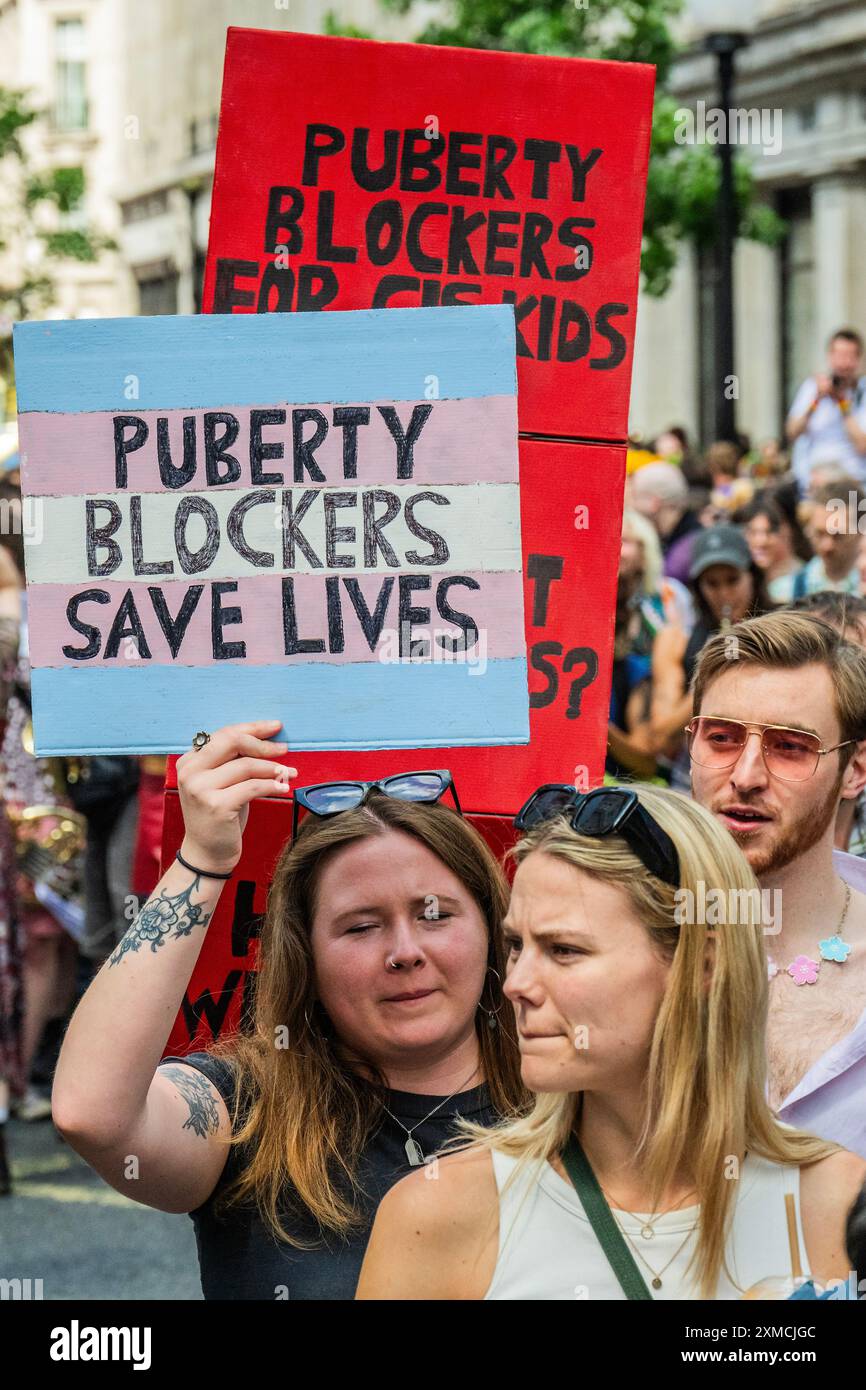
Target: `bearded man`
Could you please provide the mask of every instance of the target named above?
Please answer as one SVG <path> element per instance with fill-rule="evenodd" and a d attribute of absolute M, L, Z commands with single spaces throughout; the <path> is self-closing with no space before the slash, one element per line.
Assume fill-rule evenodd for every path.
<path fill-rule="evenodd" d="M 832 848 L 839 802 L 856 798 L 866 784 L 866 653 L 819 619 L 799 612 L 781 611 L 745 621 L 710 639 L 699 656 L 693 685 L 694 716 L 688 728 L 693 796 L 716 816 L 741 847 L 763 889 L 780 890 L 781 915 L 766 933 L 770 982 L 768 1045 L 770 1101 L 782 1119 L 866 1156 L 866 895 L 866 862 Z"/>

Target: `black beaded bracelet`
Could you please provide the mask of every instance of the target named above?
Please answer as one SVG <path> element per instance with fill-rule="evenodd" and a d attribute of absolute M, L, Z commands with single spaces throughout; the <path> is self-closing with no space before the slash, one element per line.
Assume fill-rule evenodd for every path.
<path fill-rule="evenodd" d="M 221 880 L 228 880 L 232 875 L 233 871 L 226 873 L 218 873 L 210 871 L 205 871 L 195 867 L 184 859 L 179 850 L 176 853 L 176 859 L 183 867 L 199 876 L 203 876 Z"/>

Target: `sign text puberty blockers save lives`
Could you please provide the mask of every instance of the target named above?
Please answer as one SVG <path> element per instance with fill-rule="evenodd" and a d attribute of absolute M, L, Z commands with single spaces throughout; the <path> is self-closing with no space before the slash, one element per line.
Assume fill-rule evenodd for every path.
<path fill-rule="evenodd" d="M 44 507 L 40 535 L 27 548 L 35 732 L 38 752 L 183 750 L 196 730 L 235 721 L 241 708 L 281 713 L 294 747 L 390 747 L 526 741 L 528 705 L 521 570 L 513 310 L 489 307 L 258 318 L 168 318 L 21 325 L 16 331 L 24 489 Z M 484 644 L 484 671 L 470 657 Z"/>

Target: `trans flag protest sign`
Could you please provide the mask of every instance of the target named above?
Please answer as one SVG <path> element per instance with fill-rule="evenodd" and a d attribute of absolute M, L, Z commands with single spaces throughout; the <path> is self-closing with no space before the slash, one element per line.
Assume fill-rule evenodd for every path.
<path fill-rule="evenodd" d="M 172 317 L 20 324 L 15 329 L 23 488 L 37 525 L 28 527 L 26 549 L 34 728 L 37 754 L 183 752 L 196 732 L 251 718 L 280 716 L 293 749 L 387 749 L 527 743 L 529 732 L 518 469 L 514 310 L 509 305 L 291 315 Z"/>

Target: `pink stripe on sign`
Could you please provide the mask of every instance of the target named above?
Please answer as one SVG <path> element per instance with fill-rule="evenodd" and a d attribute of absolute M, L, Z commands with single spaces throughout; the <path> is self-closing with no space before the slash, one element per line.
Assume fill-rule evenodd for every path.
<path fill-rule="evenodd" d="M 432 405 L 413 448 L 415 482 L 518 482 L 516 398 L 509 395 L 476 398 L 368 403 L 369 423 L 354 426 L 357 477 L 345 479 L 344 452 L 351 452 L 351 427 L 334 423 L 334 411 L 348 408 L 331 404 L 258 407 L 263 410 L 286 410 L 285 424 L 264 424 L 259 433 L 263 444 L 283 444 L 283 459 L 262 458 L 261 473 L 281 475 L 278 485 L 294 482 L 293 420 L 297 420 L 303 442 L 315 437 L 316 420 L 302 422 L 298 410 L 317 410 L 324 416 L 328 431 L 313 456 L 328 485 L 381 484 L 397 480 L 397 442 L 376 405 L 393 407 L 401 429 L 408 429 L 416 405 Z M 193 419 L 196 469 L 184 489 L 201 490 L 208 487 L 205 462 L 204 421 L 206 410 L 137 411 L 132 401 L 128 412 L 24 413 L 19 416 L 23 492 L 35 495 L 99 494 L 122 490 L 116 478 L 114 420 L 123 414 L 144 422 L 148 433 L 140 447 L 125 454 L 126 490 L 138 493 L 164 491 L 158 464 L 158 419 L 166 420 L 171 462 L 177 468 L 184 463 L 184 420 Z M 209 485 L 244 489 L 253 486 L 250 455 L 250 407 L 215 407 L 238 421 L 237 437 L 224 447 L 241 468 L 237 480 Z M 230 475 L 232 465 L 216 458 L 214 466 L 219 477 Z M 226 423 L 213 422 L 212 430 L 216 443 L 225 435 Z M 315 487 L 316 480 L 305 467 L 299 481 Z M 137 427 L 129 423 L 121 438 L 134 441 Z"/>
<path fill-rule="evenodd" d="M 35 584 L 28 589 L 30 652 L 32 667 L 102 667 L 162 665 L 211 666 L 239 660 L 248 665 L 318 662 L 342 663 L 394 659 L 399 656 L 399 574 L 340 576 L 335 579 L 343 631 L 344 651 L 330 651 L 325 577 L 313 574 L 293 575 L 298 640 L 324 642 L 324 651 L 285 655 L 283 639 L 283 601 L 280 575 L 255 576 L 234 581 L 236 587 L 189 581 L 129 584 L 93 579 L 89 585 Z M 522 575 L 518 572 L 475 572 L 459 576 L 477 582 L 477 590 L 457 581 L 445 586 L 441 596 L 455 613 L 470 615 L 479 629 L 478 645 L 455 659 L 473 663 L 481 659 L 511 658 L 524 655 Z M 412 640 L 433 639 L 439 658 L 445 660 L 437 635 L 461 636 L 462 626 L 441 616 L 436 607 L 440 584 L 458 576 L 432 573 L 429 590 L 411 589 L 405 604 L 430 611 L 429 621 L 413 623 Z M 78 623 L 95 627 L 101 636 L 99 653 L 86 661 L 63 655 L 64 645 L 83 650 L 90 637 L 72 627 L 66 612 L 71 598 L 86 591 L 107 594 L 107 603 L 89 598 L 76 607 Z M 146 640 L 140 645 L 133 637 L 120 637 L 114 657 L 104 654 L 115 619 L 118 632 L 131 626 L 128 613 L 118 617 L 121 600 L 130 593 Z M 224 618 L 219 630 L 224 643 L 246 642 L 246 658 L 216 658 L 211 619 L 221 606 Z M 387 598 L 381 598 L 384 611 L 382 631 L 373 652 L 364 634 L 363 617 L 372 626 L 386 581 L 392 580 Z M 159 593 L 164 597 L 164 627 L 178 626 L 179 652 L 175 657 L 161 621 Z M 231 608 L 241 609 L 241 622 L 225 620 Z M 188 594 L 191 613 L 187 622 L 181 606 Z"/>

